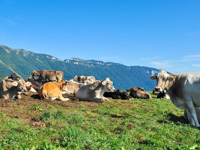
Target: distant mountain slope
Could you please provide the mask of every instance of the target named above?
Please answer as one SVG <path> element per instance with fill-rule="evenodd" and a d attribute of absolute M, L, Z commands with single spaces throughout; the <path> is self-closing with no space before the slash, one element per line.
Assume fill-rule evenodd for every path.
<path fill-rule="evenodd" d="M 153 86 L 155 85 L 155 81 L 151 81 L 149 78 L 151 75 L 156 73 L 160 70 L 154 68 L 135 66 L 127 66 L 117 63 L 107 62 L 92 60 L 84 60 L 76 58 L 68 59 L 63 61 L 56 58 L 52 56 L 45 54 L 39 54 L 31 52 L 26 50 L 20 49 L 14 49 L 0 44 L 0 76 L 7 76 L 15 72 L 19 74 L 23 78 L 27 79 L 33 70 L 40 70 L 44 69 L 51 70 L 62 70 L 64 73 L 64 79 L 68 80 L 73 78 L 76 75 L 93 75 L 96 79 L 103 80 L 107 77 L 110 77 L 113 82 L 114 82 L 114 86 L 118 89 L 125 89 L 136 86 L 145 88 L 145 90 L 152 90 Z"/>

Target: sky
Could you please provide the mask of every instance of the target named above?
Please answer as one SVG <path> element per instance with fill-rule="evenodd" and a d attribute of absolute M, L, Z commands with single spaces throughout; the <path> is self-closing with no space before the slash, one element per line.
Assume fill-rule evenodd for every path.
<path fill-rule="evenodd" d="M 187 72 L 200 72 L 200 1 L 196 0 L 0 0 L 0 44 L 5 45 L 12 48 L 29 50 L 36 53 L 47 54 L 51 55 L 61 60 L 73 58 L 78 58 L 88 60 L 92 59 L 107 62 L 114 62 L 123 64 L 127 66 L 144 66 L 166 70 L 175 74 Z"/>

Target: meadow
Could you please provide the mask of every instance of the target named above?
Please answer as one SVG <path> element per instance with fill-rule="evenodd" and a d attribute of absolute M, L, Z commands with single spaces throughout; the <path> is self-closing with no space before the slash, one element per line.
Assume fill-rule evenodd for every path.
<path fill-rule="evenodd" d="M 0 99 L 0 149 L 8 149 L 55 150 L 60 149 L 84 150 L 119 150 L 150 149 L 148 150 L 157 149 L 179 149 L 183 150 L 200 149 L 200 131 L 189 124 L 184 120 L 183 111 L 175 107 L 171 102 L 171 100 L 163 99 L 156 99 L 155 95 L 151 100 L 138 99 L 122 100 L 111 100 L 112 102 L 95 103 L 91 102 L 81 102 L 75 99 L 66 102 L 42 100 L 38 99 L 36 95 L 30 94 L 31 95 L 25 96 L 20 100 L 13 101 Z M 40 126 L 35 126 L 34 123 L 35 122 L 44 124 Z"/>

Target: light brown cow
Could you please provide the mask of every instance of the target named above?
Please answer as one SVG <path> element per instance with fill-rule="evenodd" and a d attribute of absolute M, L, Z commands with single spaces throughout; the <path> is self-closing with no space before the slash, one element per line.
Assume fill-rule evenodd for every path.
<path fill-rule="evenodd" d="M 143 88 L 134 87 L 129 89 L 126 91 L 130 91 L 130 94 L 129 95 L 134 98 L 147 99 L 152 99 L 152 97 L 148 92 L 144 91 L 144 88 Z"/>
<path fill-rule="evenodd" d="M 69 82 L 68 84 L 67 82 L 66 89 L 67 87 L 66 92 L 68 94 L 75 94 L 78 90 L 83 84 L 83 83 Z"/>
<path fill-rule="evenodd" d="M 159 91 L 166 90 L 169 95 L 172 102 L 175 106 L 181 109 L 185 109 L 188 115 L 190 123 L 193 126 L 199 127 L 199 123 L 197 119 L 197 116 L 195 111 L 195 107 L 200 107 L 200 73 L 190 73 L 176 74 L 178 75 L 172 74 L 168 74 L 166 71 L 162 70 L 156 75 L 154 75 L 149 78 L 153 80 L 157 79 L 157 84 L 155 88 L 155 90 Z"/>
<path fill-rule="evenodd" d="M 103 81 L 104 82 L 89 84 L 90 85 L 85 85 L 81 86 L 77 92 L 76 91 L 75 95 L 79 100 L 86 101 L 99 102 L 103 102 L 105 100 L 111 101 L 107 98 L 106 98 L 103 96 L 105 92 L 114 92 L 115 90 L 114 85 L 113 87 L 113 82 L 109 79 L 111 78 L 105 78 L 107 79 Z"/>
<path fill-rule="evenodd" d="M 10 99 L 12 100 L 16 98 L 16 97 L 21 98 L 20 93 L 22 92 L 26 92 L 27 90 L 27 86 L 29 86 L 29 83 L 26 83 L 23 79 L 19 79 L 18 81 L 10 79 L 9 80 L 7 76 L 6 78 L 3 79 L 0 84 L 0 97 L 6 99 Z"/>
<path fill-rule="evenodd" d="M 39 91 L 38 89 L 38 94 L 40 97 L 41 98 L 50 99 L 52 100 L 59 99 L 63 101 L 65 101 L 69 100 L 68 98 L 64 98 L 62 95 L 62 91 L 65 91 L 66 89 L 66 87 L 67 83 L 63 80 L 60 82 L 50 82 L 46 83 L 40 87 Z"/>
<path fill-rule="evenodd" d="M 33 79 L 37 78 L 42 80 L 50 82 L 48 81 L 55 81 L 59 82 L 63 79 L 63 75 L 64 75 L 63 71 L 58 71 L 48 70 L 34 71 L 36 70 L 32 71 L 31 76 L 30 74 L 30 78 L 35 78 Z"/>

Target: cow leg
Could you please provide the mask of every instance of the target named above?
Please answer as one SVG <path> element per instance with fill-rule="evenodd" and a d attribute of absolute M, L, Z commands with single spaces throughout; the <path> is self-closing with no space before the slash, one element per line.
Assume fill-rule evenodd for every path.
<path fill-rule="evenodd" d="M 49 99 L 53 101 L 54 99 L 55 101 L 57 97 L 49 97 Z"/>
<path fill-rule="evenodd" d="M 102 102 L 104 101 L 100 98 L 88 98 L 87 100 L 91 102 L 103 103 Z"/>
<path fill-rule="evenodd" d="M 187 105 L 186 103 L 186 110 L 188 114 L 189 114 L 191 119 L 189 119 L 191 125 L 193 126 L 194 124 L 192 123 L 195 123 L 195 125 L 198 129 L 199 125 L 199 123 L 198 122 L 196 113 L 195 108 L 191 100 Z"/>
<path fill-rule="evenodd" d="M 59 96 L 59 99 L 62 101 L 68 101 L 70 99 L 68 98 L 64 98 L 61 93 Z"/>
<path fill-rule="evenodd" d="M 105 100 L 109 102 L 111 102 L 111 100 L 107 99 L 109 98 L 104 97 L 103 96 L 102 101 L 106 101 Z"/>
<path fill-rule="evenodd" d="M 185 109 L 186 111 L 187 119 L 192 126 L 195 126 L 194 120 L 192 118 L 188 110 L 189 109 Z"/>

